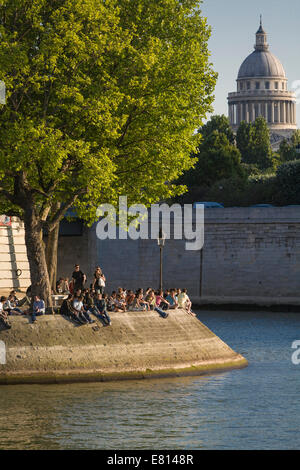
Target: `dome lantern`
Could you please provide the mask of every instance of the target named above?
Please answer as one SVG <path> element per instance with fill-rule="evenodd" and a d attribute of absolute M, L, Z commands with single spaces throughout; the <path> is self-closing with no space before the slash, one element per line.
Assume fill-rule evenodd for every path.
<path fill-rule="evenodd" d="M 255 47 L 254 45 L 256 51 L 268 51 L 269 47 L 268 43 L 267 42 L 267 34 L 264 30 L 262 24 L 262 14 L 260 17 L 260 26 L 256 34 L 256 42 Z"/>

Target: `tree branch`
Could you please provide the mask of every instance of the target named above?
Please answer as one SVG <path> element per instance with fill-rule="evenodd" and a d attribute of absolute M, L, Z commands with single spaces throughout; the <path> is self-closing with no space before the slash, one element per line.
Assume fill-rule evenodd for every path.
<path fill-rule="evenodd" d="M 62 219 L 64 216 L 67 210 L 72 207 L 72 206 L 80 195 L 86 193 L 88 188 L 85 188 L 72 195 L 66 202 L 65 204 L 60 206 L 59 210 L 56 213 L 51 219 L 50 221 L 45 221 L 43 225 L 45 229 L 49 232 L 51 232 Z"/>

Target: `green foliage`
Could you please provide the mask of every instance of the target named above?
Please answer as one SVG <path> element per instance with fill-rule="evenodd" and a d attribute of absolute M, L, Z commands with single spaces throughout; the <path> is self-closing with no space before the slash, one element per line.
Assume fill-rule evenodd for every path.
<path fill-rule="evenodd" d="M 281 163 L 282 163 L 295 160 L 299 158 L 299 155 L 296 150 L 296 147 L 300 145 L 300 130 L 296 130 L 292 135 L 291 139 L 288 141 L 287 139 L 283 139 L 283 140 L 280 145 L 279 151 L 280 159 Z"/>
<path fill-rule="evenodd" d="M 23 215 L 29 204 L 44 224 L 56 224 L 72 204 L 88 224 L 95 220 L 96 208 L 103 202 L 116 202 L 120 194 L 128 195 L 129 203 L 138 202 L 148 204 L 181 192 L 184 189 L 171 183 L 194 163 L 191 157 L 200 139 L 193 130 L 202 125 L 202 120 L 211 109 L 212 97 L 216 76 L 209 61 L 208 41 L 210 30 L 196 0 L 96 0 L 55 0 L 48 2 L 41 0 L 5 0 L 0 3 L 0 77 L 7 85 L 7 104 L 0 109 L 0 213 Z M 58 202 L 62 205 L 59 212 L 52 213 Z"/>
<path fill-rule="evenodd" d="M 246 182 L 245 178 L 235 176 L 230 178 L 220 180 L 213 185 L 207 192 L 205 196 L 204 200 L 219 202 L 227 206 L 234 206 L 239 205 L 242 200 L 245 190 L 247 182 Z"/>
<path fill-rule="evenodd" d="M 282 202 L 285 204 L 300 204 L 300 160 L 295 160 L 282 164 L 277 170 L 276 178 L 277 180 L 278 190 L 281 194 L 282 198 Z"/>
<path fill-rule="evenodd" d="M 233 178 L 218 182 L 210 190 L 206 197 L 210 200 L 221 202 L 226 206 L 249 206 L 257 204 L 278 204 L 277 192 L 278 193 L 275 175 L 261 175 L 251 177 L 247 180 L 239 178 Z"/>
<path fill-rule="evenodd" d="M 182 181 L 190 188 L 196 186 L 205 186 L 209 187 L 219 180 L 236 176 L 242 177 L 244 173 L 240 163 L 241 157 L 240 152 L 233 143 L 234 139 L 230 128 L 228 119 L 224 116 L 214 116 L 211 120 L 200 129 L 198 133 L 202 135 L 202 140 L 194 157 L 195 164 L 195 168 L 186 173 Z"/>
<path fill-rule="evenodd" d="M 257 176 L 261 175 L 262 171 L 254 164 L 250 164 L 242 163 L 241 165 L 247 177 L 252 176 Z"/>
<path fill-rule="evenodd" d="M 199 131 L 203 139 L 207 138 L 215 131 L 226 136 L 230 144 L 235 144 L 235 139 L 234 134 L 231 128 L 228 117 L 224 115 L 214 115 Z"/>
<path fill-rule="evenodd" d="M 258 117 L 254 123 L 247 123 L 243 121 L 240 125 L 236 135 L 237 146 L 241 153 L 243 162 L 247 164 L 253 164 L 262 170 L 269 168 L 273 165 L 272 152 L 269 130 L 266 122 L 263 117 Z"/>

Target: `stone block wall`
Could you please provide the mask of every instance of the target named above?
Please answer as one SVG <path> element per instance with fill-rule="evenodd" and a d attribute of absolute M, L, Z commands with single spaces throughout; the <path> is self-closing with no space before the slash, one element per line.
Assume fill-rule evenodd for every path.
<path fill-rule="evenodd" d="M 205 210 L 205 241 L 203 251 L 185 251 L 185 240 L 167 240 L 163 252 L 163 275 L 165 287 L 186 287 L 193 297 L 291 297 L 300 297 L 300 206 L 278 208 L 244 208 L 210 209 Z M 90 230 L 86 230 L 83 237 L 70 238 L 66 236 L 60 240 L 59 257 L 59 274 L 71 275 L 75 261 L 79 262 L 87 274 L 90 282 L 94 268 L 98 263 L 106 274 L 108 291 L 120 286 L 134 289 L 151 286 L 157 288 L 159 284 L 159 249 L 156 240 L 98 240 L 96 236 L 96 224 Z"/>
<path fill-rule="evenodd" d="M 11 226 L 0 226 L 0 290 L 7 290 L 12 289 L 19 290 L 25 290 L 30 284 L 30 275 L 24 236 L 24 228 L 22 223 L 15 218 L 12 218 L 12 222 Z"/>

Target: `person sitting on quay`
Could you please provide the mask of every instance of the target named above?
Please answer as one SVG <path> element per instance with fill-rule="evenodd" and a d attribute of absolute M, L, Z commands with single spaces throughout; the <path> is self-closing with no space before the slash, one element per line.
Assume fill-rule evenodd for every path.
<path fill-rule="evenodd" d="M 11 298 L 11 305 L 12 303 L 13 307 L 17 307 L 19 302 L 19 300 L 16 294 L 16 291 L 14 290 L 12 290 L 9 295 Z"/>
<path fill-rule="evenodd" d="M 126 304 L 129 311 L 133 306 L 133 304 L 135 297 L 135 295 L 133 291 L 132 290 L 128 290 L 126 297 Z"/>
<path fill-rule="evenodd" d="M 0 324 L 4 324 L 2 325 L 7 329 L 11 329 L 11 324 L 9 323 L 8 316 L 7 312 L 3 309 L 3 304 L 5 301 L 6 297 L 4 296 L 3 295 L 0 299 Z"/>
<path fill-rule="evenodd" d="M 92 320 L 88 312 L 84 308 L 83 302 L 84 298 L 81 294 L 80 288 L 75 295 L 73 299 L 73 306 L 76 311 L 78 314 L 79 318 L 87 323 L 91 323 L 89 324 L 95 323 L 95 320 Z M 80 295 L 79 293 L 80 290 Z"/>
<path fill-rule="evenodd" d="M 169 309 L 174 309 L 178 308 L 178 301 L 176 295 L 176 290 L 174 289 L 170 289 L 169 293 L 165 299 L 169 304 Z"/>
<path fill-rule="evenodd" d="M 148 288 L 146 292 L 145 299 L 145 301 L 147 301 L 150 307 L 150 310 L 155 310 L 156 304 L 156 298 L 154 290 L 150 288 Z"/>
<path fill-rule="evenodd" d="M 135 295 L 134 301 L 133 302 L 131 308 L 132 311 L 142 311 L 146 309 L 145 305 L 143 303 L 143 305 L 141 304 L 142 300 L 142 294 L 138 292 Z"/>
<path fill-rule="evenodd" d="M 119 287 L 117 291 L 117 297 L 118 295 L 120 299 L 124 302 L 126 302 L 126 290 L 121 287 Z"/>
<path fill-rule="evenodd" d="M 102 296 L 102 294 L 97 295 L 94 291 L 87 288 L 87 289 L 84 290 L 84 298 L 83 303 L 84 309 L 88 314 L 92 314 L 94 315 L 101 320 L 103 320 L 97 305 L 97 296 L 100 295 Z"/>
<path fill-rule="evenodd" d="M 141 306 L 143 310 L 150 310 L 150 306 L 148 302 L 146 301 L 144 293 L 142 288 L 138 289 L 137 293 L 140 305 Z"/>
<path fill-rule="evenodd" d="M 166 311 L 167 308 L 168 310 L 169 304 L 165 299 L 164 299 L 162 290 L 158 290 L 156 294 L 155 295 L 156 300 L 155 301 L 155 311 L 156 311 L 161 314 L 164 318 L 167 318 L 168 314 L 161 308 L 161 305 L 164 305 Z"/>
<path fill-rule="evenodd" d="M 95 304 L 95 306 L 98 311 L 98 315 L 97 315 L 100 320 L 103 320 L 106 325 L 110 326 L 111 324 L 111 320 L 108 314 L 107 309 L 107 294 L 104 294 L 98 293 L 96 297 Z"/>
<path fill-rule="evenodd" d="M 3 310 L 7 312 L 8 315 L 24 315 L 24 312 L 19 308 L 15 306 L 14 305 L 14 297 L 11 293 L 8 297 L 7 299 L 5 296 L 5 300 L 3 304 Z"/>
<path fill-rule="evenodd" d="M 126 302 L 123 294 L 117 294 L 116 296 L 115 305 L 116 311 L 123 312 L 127 311 L 126 310 Z"/>
<path fill-rule="evenodd" d="M 85 288 L 82 293 L 83 297 L 83 305 L 85 310 L 91 313 L 92 313 L 93 310 L 95 306 L 94 297 L 94 296 L 90 289 L 89 288 Z"/>
<path fill-rule="evenodd" d="M 77 324 L 82 325 L 87 323 L 87 320 L 82 320 L 79 316 L 79 314 L 73 306 L 73 295 L 69 294 L 67 298 L 63 300 L 60 310 L 60 314 L 66 316 L 70 318 Z"/>
<path fill-rule="evenodd" d="M 69 287 L 69 283 L 67 278 L 64 278 L 60 277 L 58 281 L 56 283 L 56 289 L 57 293 L 62 295 L 63 294 L 69 294 L 70 292 Z"/>
<path fill-rule="evenodd" d="M 161 308 L 163 310 L 167 310 L 169 307 L 169 302 L 164 298 L 163 294 L 163 290 L 159 290 L 155 293 L 156 297 L 156 306 Z"/>
<path fill-rule="evenodd" d="M 45 304 L 44 300 L 40 299 L 40 297 L 38 296 L 34 296 L 34 300 L 32 310 L 32 320 L 33 324 L 36 320 L 36 316 L 40 316 L 45 314 Z"/>
<path fill-rule="evenodd" d="M 192 315 L 192 316 L 196 317 L 196 314 L 191 310 L 192 306 L 192 303 L 188 295 L 187 294 L 187 290 L 185 287 L 180 294 L 178 296 L 178 307 L 186 310 L 188 314 Z"/>

